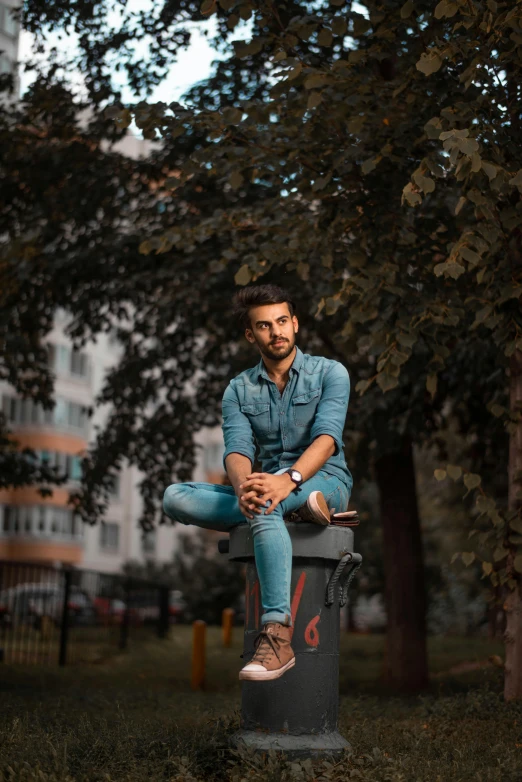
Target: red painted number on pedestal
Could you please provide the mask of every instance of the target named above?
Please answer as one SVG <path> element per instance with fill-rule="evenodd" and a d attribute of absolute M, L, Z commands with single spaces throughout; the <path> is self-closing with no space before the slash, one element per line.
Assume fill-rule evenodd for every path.
<path fill-rule="evenodd" d="M 317 628 L 317 624 L 320 619 L 320 615 L 316 615 L 308 624 L 305 631 L 305 641 L 309 646 L 316 647 L 319 645 L 319 632 Z"/>
<path fill-rule="evenodd" d="M 259 629 L 260 613 L 260 585 L 257 578 L 252 585 L 247 579 L 246 586 L 246 609 L 245 624 L 249 628 L 250 614 L 250 601 L 253 597 L 254 607 L 254 629 Z M 302 571 L 298 579 L 291 602 L 291 613 L 292 623 L 295 627 L 295 622 L 303 593 L 306 580 L 306 572 Z M 317 626 L 320 619 L 320 615 L 316 615 L 307 625 L 305 631 L 304 638 L 307 645 L 316 648 L 319 644 L 319 632 Z"/>

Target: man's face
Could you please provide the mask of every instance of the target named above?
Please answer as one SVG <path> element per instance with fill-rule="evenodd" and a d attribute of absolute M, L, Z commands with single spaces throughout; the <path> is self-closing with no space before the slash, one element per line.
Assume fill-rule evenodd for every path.
<path fill-rule="evenodd" d="M 257 344 L 261 354 L 272 360 L 282 360 L 288 357 L 295 347 L 295 336 L 298 330 L 298 322 L 295 316 L 291 316 L 287 303 L 258 306 L 250 309 L 249 314 L 251 327 L 246 329 L 245 336 L 250 343 Z"/>

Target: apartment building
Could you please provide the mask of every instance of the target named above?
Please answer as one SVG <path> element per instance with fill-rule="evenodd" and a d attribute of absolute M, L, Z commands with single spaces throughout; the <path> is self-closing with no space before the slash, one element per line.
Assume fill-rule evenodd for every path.
<path fill-rule="evenodd" d="M 41 498 L 36 486 L 0 491 L 0 560 L 72 564 L 79 567 L 106 572 L 118 572 L 126 561 L 167 561 L 171 558 L 180 534 L 190 534 L 195 529 L 177 525 L 163 525 L 145 536 L 137 524 L 142 510 L 138 485 L 142 477 L 136 467 L 125 464 L 115 481 L 108 511 L 103 522 L 94 526 L 84 525 L 67 504 L 70 491 L 77 485 L 81 476 L 81 457 L 94 437 L 96 427 L 102 424 L 108 410 L 97 409 L 90 420 L 86 413 L 87 408 L 93 407 L 107 370 L 117 362 L 120 348 L 108 335 L 100 335 L 96 343 L 90 343 L 80 352 L 74 351 L 66 333 L 66 314 L 57 312 L 53 330 L 48 337 L 51 365 L 56 377 L 55 388 L 56 405 L 52 411 L 47 411 L 28 400 L 19 399 L 10 385 L 0 383 L 0 406 L 18 443 L 33 449 L 39 459 L 57 467 L 68 476 L 68 483 L 54 489 L 51 497 Z M 202 430 L 198 435 L 197 461 L 193 480 L 221 482 L 224 477 L 221 461 L 224 448 L 220 428 Z M 19 0 L 0 0 L 0 73 L 15 72 L 19 48 L 19 26 L 9 10 L 19 4 Z M 129 129 L 125 137 L 111 146 L 116 151 L 135 159 L 144 158 L 157 144 L 140 138 Z M 86 115 L 80 117 L 80 124 L 87 119 Z M 20 88 L 14 90 L 17 99 Z"/>
<path fill-rule="evenodd" d="M 87 418 L 86 409 L 92 407 L 108 370 L 118 359 L 120 347 L 109 335 L 100 335 L 96 343 L 90 343 L 80 352 L 75 351 L 65 333 L 66 316 L 58 312 L 53 330 L 48 337 L 50 360 L 56 378 L 55 387 L 56 405 L 52 411 L 45 411 L 30 400 L 21 400 L 9 385 L 0 383 L 0 405 L 19 444 L 33 448 L 39 459 L 57 467 L 68 476 L 68 484 L 54 489 L 51 497 L 41 497 L 35 486 L 0 491 L 0 559 L 31 562 L 64 563 L 105 572 L 118 572 L 126 561 L 167 561 L 171 558 L 180 534 L 190 534 L 193 529 L 178 525 L 162 525 L 145 536 L 138 524 L 142 504 L 138 486 L 141 476 L 136 467 L 125 464 L 115 481 L 106 519 L 94 526 L 84 525 L 68 505 L 69 494 L 81 478 L 81 458 L 94 436 L 96 427 L 102 425 L 108 413 L 107 409 L 96 409 L 92 418 Z M 221 428 L 201 431 L 198 436 L 198 457 L 193 479 L 220 482 L 224 476 L 221 463 L 223 451 Z"/>
<path fill-rule="evenodd" d="M 0 3 L 0 75 L 12 72 L 15 76 L 15 96 L 19 95 L 19 82 L 18 71 L 16 65 L 18 59 L 20 30 L 20 26 L 17 20 L 12 13 L 12 9 L 19 7 L 20 3 L 19 0 L 2 0 Z"/>

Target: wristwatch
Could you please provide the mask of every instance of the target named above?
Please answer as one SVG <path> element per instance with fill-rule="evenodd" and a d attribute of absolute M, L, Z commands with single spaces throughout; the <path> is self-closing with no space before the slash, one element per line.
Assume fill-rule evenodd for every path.
<path fill-rule="evenodd" d="M 292 481 L 296 484 L 296 488 L 292 491 L 298 492 L 300 488 L 301 484 L 303 483 L 303 479 L 302 475 L 299 471 L 291 468 L 285 471 L 290 475 Z"/>

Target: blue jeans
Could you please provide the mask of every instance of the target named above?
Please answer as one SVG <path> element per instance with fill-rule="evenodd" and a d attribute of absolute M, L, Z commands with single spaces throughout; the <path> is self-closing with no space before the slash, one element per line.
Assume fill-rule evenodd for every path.
<path fill-rule="evenodd" d="M 163 500 L 164 511 L 172 519 L 187 525 L 192 524 L 205 529 L 228 532 L 237 525 L 248 523 L 253 533 L 255 560 L 260 584 L 263 613 L 261 620 L 263 625 L 268 621 L 291 625 L 290 588 L 292 565 L 292 549 L 290 537 L 283 519 L 285 515 L 302 507 L 312 491 L 322 491 L 329 507 L 341 511 L 347 510 L 350 494 L 348 487 L 335 476 L 319 470 L 310 480 L 303 483 L 298 493 L 292 492 L 270 515 L 254 514 L 254 519 L 247 519 L 242 515 L 233 487 L 206 483 L 191 483 L 173 484 L 166 489 Z"/>

